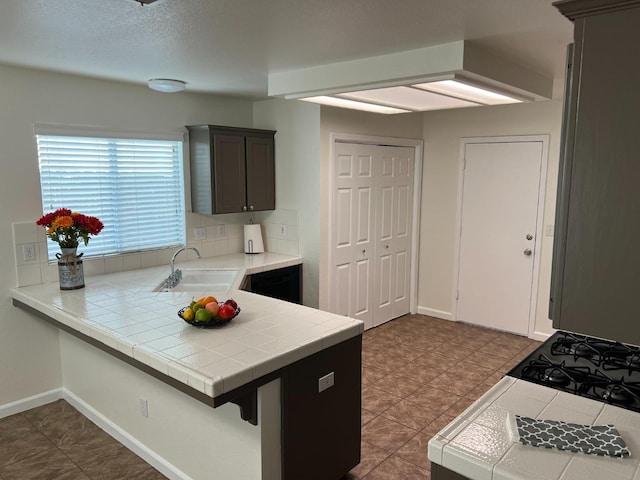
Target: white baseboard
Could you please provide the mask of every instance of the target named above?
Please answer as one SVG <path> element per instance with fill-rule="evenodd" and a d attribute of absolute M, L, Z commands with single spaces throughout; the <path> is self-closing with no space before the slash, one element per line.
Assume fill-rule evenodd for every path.
<path fill-rule="evenodd" d="M 551 335 L 551 334 L 534 331 L 531 337 L 532 339 L 543 342 L 548 339 Z"/>
<path fill-rule="evenodd" d="M 7 404 L 0 406 L 0 418 L 4 418 L 16 414 L 56 401 L 63 397 L 62 387 L 29 397 Z"/>
<path fill-rule="evenodd" d="M 418 306 L 416 313 L 446 320 L 453 320 L 452 312 L 449 312 L 423 307 Z"/>
<path fill-rule="evenodd" d="M 62 396 L 65 400 L 107 433 L 171 480 L 191 480 L 193 479 L 173 465 L 102 414 L 73 393 L 65 388 L 61 389 Z"/>

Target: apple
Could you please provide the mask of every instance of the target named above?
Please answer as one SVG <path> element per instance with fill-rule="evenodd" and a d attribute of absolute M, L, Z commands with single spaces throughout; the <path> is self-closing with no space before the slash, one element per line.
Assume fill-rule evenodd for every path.
<path fill-rule="evenodd" d="M 227 299 L 224 303 L 231 306 L 235 312 L 236 309 L 237 311 L 238 306 L 237 302 L 230 298 L 231 299 Z"/>
<path fill-rule="evenodd" d="M 233 305 L 227 304 L 226 303 L 221 306 L 220 306 L 218 311 L 217 316 L 223 320 L 226 320 L 231 318 L 235 315 L 236 311 L 237 310 L 231 306 Z"/>
<path fill-rule="evenodd" d="M 212 316 L 215 316 L 218 312 L 219 308 L 219 304 L 216 302 L 210 302 L 205 305 L 205 309 L 211 312 Z"/>

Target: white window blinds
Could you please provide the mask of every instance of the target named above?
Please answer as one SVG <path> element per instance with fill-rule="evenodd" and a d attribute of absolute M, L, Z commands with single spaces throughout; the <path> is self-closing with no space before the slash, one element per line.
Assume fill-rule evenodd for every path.
<path fill-rule="evenodd" d="M 85 256 L 131 252 L 181 245 L 185 244 L 185 216 L 182 162 L 182 142 L 149 139 L 105 138 L 77 136 L 37 135 L 37 140 L 43 208 L 43 214 L 59 208 L 67 208 L 84 214 L 98 217 L 104 223 L 104 230 L 97 236 L 91 238 L 88 246 L 80 245 L 79 252 L 84 252 Z M 56 244 L 50 243 L 49 259 L 53 260 L 58 249 Z"/>

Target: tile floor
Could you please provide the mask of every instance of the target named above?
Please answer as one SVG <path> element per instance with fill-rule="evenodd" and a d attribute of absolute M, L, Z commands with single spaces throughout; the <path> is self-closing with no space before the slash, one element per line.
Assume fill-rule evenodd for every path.
<path fill-rule="evenodd" d="M 498 380 L 509 369 L 539 344 L 522 337 L 436 319 L 420 315 L 409 315 L 365 332 L 363 341 L 362 462 L 345 478 L 372 480 L 422 480 L 431 478 L 426 453 L 428 440 Z M 53 403 L 5 418 L 0 420 L 0 480 L 114 480 L 118 479 L 157 480 L 166 478 L 88 420 L 62 399 Z"/>
<path fill-rule="evenodd" d="M 430 438 L 500 379 L 505 373 L 538 346 L 538 342 L 523 337 L 420 315 L 408 315 L 365 332 L 363 341 L 362 432 L 361 463 L 346 477 L 352 479 L 379 480 L 430 480 L 430 465 L 427 458 L 427 444 Z"/>

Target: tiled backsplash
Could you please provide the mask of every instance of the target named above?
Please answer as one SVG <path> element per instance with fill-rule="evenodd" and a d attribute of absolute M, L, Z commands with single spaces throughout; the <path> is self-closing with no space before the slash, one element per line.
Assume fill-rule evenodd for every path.
<path fill-rule="evenodd" d="M 203 257 L 210 257 L 243 252 L 243 224 L 252 222 L 261 224 L 265 250 L 269 252 L 292 255 L 299 255 L 298 236 L 298 211 L 281 209 L 272 211 L 217 215 L 213 216 L 190 213 L 186 217 L 187 231 L 187 245 L 197 247 Z M 23 286 L 58 281 L 58 264 L 49 262 L 47 256 L 47 240 L 44 228 L 36 226 L 35 221 L 13 223 L 13 233 L 17 286 Z M 176 247 L 157 250 L 126 254 L 87 258 L 83 260 L 84 271 L 87 276 L 138 269 L 166 264 L 168 266 Z M 24 250 L 27 245 L 35 245 L 35 260 L 25 260 Z M 196 228 L 204 228 L 205 240 L 195 240 Z M 56 246 L 49 242 L 49 247 Z"/>

